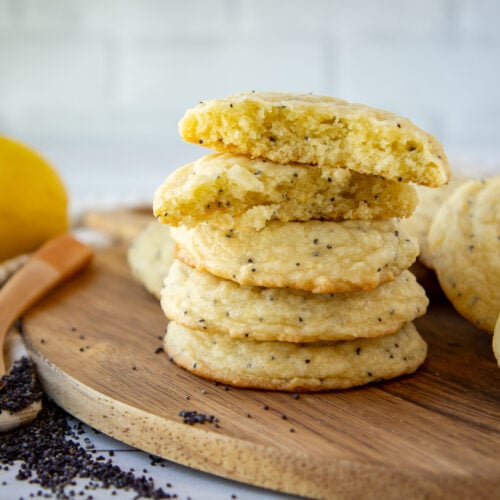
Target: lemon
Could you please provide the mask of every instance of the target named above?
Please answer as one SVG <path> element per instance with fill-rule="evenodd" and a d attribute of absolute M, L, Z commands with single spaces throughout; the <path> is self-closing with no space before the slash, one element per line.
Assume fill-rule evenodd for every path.
<path fill-rule="evenodd" d="M 68 210 L 68 199 L 65 187 L 59 176 L 52 166 L 38 154 L 24 145 L 4 137 L 0 137 L 0 262 L 16 255 L 34 250 L 48 239 L 66 231 L 69 225 Z"/>

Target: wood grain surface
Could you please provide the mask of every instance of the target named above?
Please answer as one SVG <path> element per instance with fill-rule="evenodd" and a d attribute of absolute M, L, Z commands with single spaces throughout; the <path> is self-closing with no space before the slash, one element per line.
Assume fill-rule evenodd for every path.
<path fill-rule="evenodd" d="M 434 301 L 426 316 L 417 321 L 417 327 L 429 344 L 429 356 L 423 367 L 414 375 L 356 389 L 320 394 L 303 394 L 296 400 L 291 394 L 229 388 L 199 378 L 175 366 L 161 350 L 166 321 L 158 304 L 129 274 L 123 247 L 100 251 L 89 268 L 71 282 L 57 289 L 23 319 L 23 330 L 30 351 L 36 363 L 46 392 L 62 407 L 96 429 L 153 454 L 221 476 L 280 491 L 318 498 L 451 498 L 491 499 L 500 497 L 500 373 L 492 354 L 490 336 L 465 322 L 444 299 Z M 193 410 L 218 417 L 218 427 L 211 423 L 186 425 L 179 414 L 183 410 Z"/>

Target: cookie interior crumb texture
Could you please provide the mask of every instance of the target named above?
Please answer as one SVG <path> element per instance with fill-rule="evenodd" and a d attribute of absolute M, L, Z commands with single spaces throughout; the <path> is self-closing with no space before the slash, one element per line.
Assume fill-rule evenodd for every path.
<path fill-rule="evenodd" d="M 180 134 L 184 140 L 202 145 L 218 151 L 264 158 L 283 164 L 295 162 L 320 166 L 326 170 L 335 167 L 346 167 L 359 172 L 380 175 L 387 178 L 436 187 L 446 183 L 450 174 L 447 158 L 440 143 L 430 134 L 420 129 L 409 120 L 391 113 L 360 104 L 353 104 L 337 98 L 307 94 L 291 94 L 276 92 L 246 92 L 219 99 L 208 100 L 187 111 L 179 123 Z"/>
<path fill-rule="evenodd" d="M 343 220 L 348 219 L 373 219 L 411 216 L 419 200 L 413 186 L 370 174 L 361 174 L 342 167 L 332 169 L 327 176 L 320 168 L 295 164 L 284 167 L 271 161 L 252 159 L 242 155 L 215 154 L 205 156 L 178 169 L 168 177 L 156 193 L 154 201 L 154 212 L 161 222 L 168 224 L 193 226 L 207 220 L 220 227 L 231 227 L 237 223 L 244 227 L 262 228 L 268 220 L 293 221 L 304 221 L 312 219 Z"/>

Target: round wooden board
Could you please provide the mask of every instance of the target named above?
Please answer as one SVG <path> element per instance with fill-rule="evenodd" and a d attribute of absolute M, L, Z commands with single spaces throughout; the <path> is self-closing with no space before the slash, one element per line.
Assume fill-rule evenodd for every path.
<path fill-rule="evenodd" d="M 280 491 L 318 498 L 498 498 L 500 494 L 500 372 L 491 353 L 491 336 L 476 329 L 458 316 L 446 301 L 437 301 L 416 325 L 429 344 L 429 359 L 416 374 L 356 389 L 320 394 L 303 394 L 296 400 L 291 394 L 228 388 L 199 378 L 175 366 L 160 349 L 166 323 L 159 305 L 130 275 L 122 247 L 99 252 L 88 270 L 52 293 L 23 319 L 23 331 L 46 392 L 64 409 L 102 432 L 153 454 L 221 476 Z M 209 424 L 185 425 L 178 413 L 182 410 L 194 410 L 218 417 L 219 427 Z"/>

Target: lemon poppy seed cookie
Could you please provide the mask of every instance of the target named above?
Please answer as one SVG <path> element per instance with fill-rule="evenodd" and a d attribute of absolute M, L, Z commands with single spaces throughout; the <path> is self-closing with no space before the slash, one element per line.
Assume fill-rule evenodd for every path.
<path fill-rule="evenodd" d="M 323 219 L 334 220 L 409 217 L 415 209 L 418 199 L 413 186 L 370 174 L 362 174 L 343 168 L 334 168 L 328 176 L 319 168 L 295 164 L 286 167 L 267 160 L 251 159 L 241 155 L 216 154 L 205 156 L 178 169 L 167 178 L 157 191 L 154 200 L 154 212 L 161 222 L 168 224 L 193 226 L 206 220 L 220 227 L 234 226 L 236 221 L 244 227 L 262 228 L 268 220 L 293 221 L 304 221 L 312 219 Z"/>
<path fill-rule="evenodd" d="M 306 290 L 316 293 L 348 292 L 362 289 L 370 290 L 383 283 L 392 280 L 413 263 L 418 253 L 417 241 L 401 229 L 399 219 L 380 219 L 372 221 L 350 221 L 334 222 L 324 221 L 286 222 L 272 221 L 260 230 L 221 229 L 204 222 L 191 229 L 181 226 L 171 228 L 171 235 L 177 244 L 175 257 L 190 266 L 242 284 L 269 287 L 287 287 Z"/>
<path fill-rule="evenodd" d="M 458 188 L 438 211 L 432 223 L 429 234 L 429 244 L 433 264 L 443 291 L 459 313 L 478 327 L 491 333 L 494 328 L 500 307 L 500 175 L 483 181 L 473 180 L 467 182 Z"/>
<path fill-rule="evenodd" d="M 197 271 L 175 260 L 165 280 L 162 292 L 161 305 L 167 317 L 179 324 L 188 328 L 217 333 L 225 333 L 234 338 L 267 341 L 309 342 L 378 337 L 396 332 L 406 323 L 424 314 L 429 303 L 423 289 L 409 271 L 403 271 L 394 281 L 381 285 L 368 293 L 364 291 L 334 294 L 315 294 L 304 291 L 280 288 L 264 288 L 253 286 L 242 286 L 232 281 L 217 277 L 209 273 Z"/>
<path fill-rule="evenodd" d="M 202 145 L 218 151 L 264 158 L 283 164 L 295 162 L 319 166 L 327 170 L 332 167 L 347 167 L 358 172 L 379 175 L 392 179 L 435 187 L 446 183 L 449 177 L 449 166 L 441 144 L 431 135 L 420 129 L 409 120 L 388 112 L 330 97 L 307 94 L 293 94 L 274 92 L 247 92 L 220 99 L 208 100 L 187 111 L 179 123 L 180 134 L 184 140 Z"/>
<path fill-rule="evenodd" d="M 151 223 L 133 239 L 128 249 L 127 256 L 128 263 L 134 277 L 143 284 L 148 291 L 159 298 L 163 281 L 174 258 L 174 242 L 170 236 L 170 227 L 159 223 L 154 219 Z"/>
<path fill-rule="evenodd" d="M 427 349 L 425 342 L 411 323 L 406 324 L 397 333 L 373 339 L 302 344 L 283 342 L 263 342 L 231 339 L 228 335 L 187 329 L 171 321 L 168 325 L 164 343 L 166 352 L 176 364 L 202 377 L 238 387 L 298 392 L 307 391 L 321 391 L 349 388 L 414 372 L 425 360 Z"/>
<path fill-rule="evenodd" d="M 423 186 L 415 186 L 419 201 L 414 213 L 409 218 L 401 219 L 402 226 L 411 234 L 417 237 L 419 244 L 420 253 L 418 258 L 428 269 L 433 269 L 430 251 L 428 241 L 428 234 L 433 218 L 441 206 L 459 186 L 468 180 L 466 177 L 452 175 L 449 183 L 438 188 L 431 188 Z"/>

